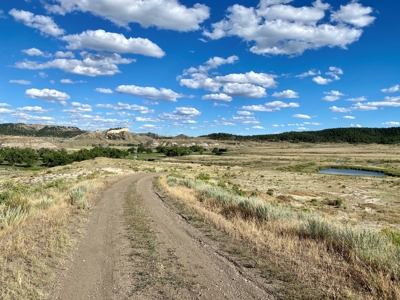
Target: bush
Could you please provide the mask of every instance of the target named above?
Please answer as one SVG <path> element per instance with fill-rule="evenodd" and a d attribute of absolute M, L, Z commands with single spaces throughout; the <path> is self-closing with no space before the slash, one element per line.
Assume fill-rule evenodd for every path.
<path fill-rule="evenodd" d="M 204 180 L 206 181 L 210 179 L 210 175 L 206 173 L 200 173 L 197 177 L 197 179 Z"/>

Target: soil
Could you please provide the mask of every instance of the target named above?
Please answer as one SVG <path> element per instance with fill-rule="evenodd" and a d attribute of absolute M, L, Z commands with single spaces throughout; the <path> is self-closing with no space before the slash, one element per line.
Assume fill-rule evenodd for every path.
<path fill-rule="evenodd" d="M 188 223 L 175 208 L 166 203 L 154 190 L 153 181 L 157 174 L 137 174 L 124 177 L 110 187 L 92 210 L 83 235 L 76 244 L 76 249 L 71 255 L 71 260 L 64 265 L 64 269 L 56 275 L 56 286 L 49 299 L 183 299 L 275 299 L 268 291 L 268 286 L 262 284 L 262 279 L 227 256 L 222 255 L 217 243 L 210 240 L 205 234 Z M 162 265 L 162 260 L 158 272 L 166 272 L 174 275 L 169 277 L 153 276 L 154 282 L 147 283 L 146 288 L 141 290 L 135 289 L 141 279 L 141 274 L 146 274 L 146 264 L 143 264 L 143 259 L 132 254 L 133 243 L 126 220 L 126 199 L 132 185 L 136 185 L 136 191 L 144 212 L 149 220 L 148 224 L 156 239 L 155 244 L 157 255 L 162 258 L 168 258 L 170 263 Z M 164 293 L 169 285 L 169 294 Z M 149 266 L 154 262 L 148 261 Z"/>

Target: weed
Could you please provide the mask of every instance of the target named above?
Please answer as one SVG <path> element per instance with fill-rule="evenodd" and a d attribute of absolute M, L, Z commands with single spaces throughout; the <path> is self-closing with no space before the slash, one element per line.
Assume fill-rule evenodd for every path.
<path fill-rule="evenodd" d="M 268 189 L 267 194 L 271 196 L 273 196 L 274 192 L 274 190 L 272 189 Z"/>

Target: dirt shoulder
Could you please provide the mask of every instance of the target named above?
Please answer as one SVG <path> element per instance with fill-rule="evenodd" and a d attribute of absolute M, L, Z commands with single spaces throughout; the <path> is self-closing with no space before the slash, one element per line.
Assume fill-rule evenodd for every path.
<path fill-rule="evenodd" d="M 107 190 L 90 215 L 85 233 L 77 244 L 70 263 L 66 263 L 66 270 L 61 272 L 57 279 L 58 285 L 50 299 L 273 299 L 273 297 L 248 274 L 244 273 L 239 265 L 220 255 L 214 244 L 208 243 L 208 239 L 203 233 L 192 226 L 156 194 L 153 187 L 154 174 L 141 174 L 127 177 L 115 183 Z"/>

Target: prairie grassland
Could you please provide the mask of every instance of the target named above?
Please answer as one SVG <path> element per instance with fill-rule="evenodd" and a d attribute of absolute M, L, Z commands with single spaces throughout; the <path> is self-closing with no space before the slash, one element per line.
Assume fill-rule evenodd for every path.
<path fill-rule="evenodd" d="M 301 211 L 256 197 L 246 197 L 240 196 L 231 191 L 199 180 L 170 176 L 160 178 L 160 185 L 173 197 L 183 201 L 202 214 L 219 229 L 246 245 L 253 251 L 255 255 L 270 261 L 279 268 L 292 272 L 299 282 L 323 293 L 327 298 L 374 299 L 400 299 L 400 245 L 388 235 L 371 230 L 362 230 L 349 224 L 345 225 L 317 214 Z"/>

